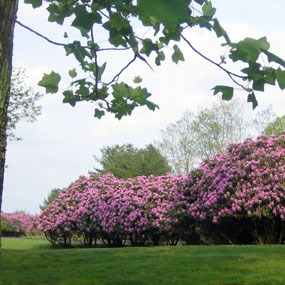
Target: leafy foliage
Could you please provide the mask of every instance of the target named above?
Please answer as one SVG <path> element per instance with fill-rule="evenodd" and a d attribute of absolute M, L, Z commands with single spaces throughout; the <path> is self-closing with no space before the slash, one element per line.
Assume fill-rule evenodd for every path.
<path fill-rule="evenodd" d="M 123 145 L 117 145 L 110 147 L 104 147 L 101 151 L 101 159 L 95 158 L 102 166 L 101 170 L 97 169 L 97 172 L 103 174 L 107 173 L 111 173 L 119 178 L 132 178 L 138 176 L 147 175 L 145 176 L 153 175 L 158 176 L 170 172 L 170 168 L 167 161 L 153 145 L 149 145 L 142 149 L 138 149 L 131 144 L 127 144 Z"/>
<path fill-rule="evenodd" d="M 49 16 L 48 20 L 63 26 L 67 18 L 72 18 L 71 26 L 82 34 L 82 40 L 68 41 L 64 46 L 67 55 L 73 55 L 81 68 L 81 72 L 68 72 L 72 79 L 69 89 L 63 91 L 64 97 L 64 102 L 74 106 L 81 101 L 96 102 L 95 117 L 100 118 L 108 112 L 112 113 L 119 119 L 127 115 L 131 115 L 134 109 L 140 106 L 145 106 L 154 111 L 158 106 L 149 100 L 150 94 L 147 89 L 140 86 L 134 87 L 130 84 L 119 79 L 123 72 L 137 60 L 150 66 L 149 61 L 153 61 L 158 67 L 166 58 L 164 50 L 170 48 L 174 51 L 171 56 L 172 61 L 176 63 L 184 60 L 184 56 L 179 46 L 184 41 L 191 49 L 226 73 L 232 80 L 233 86 L 216 85 L 213 89 L 215 94 L 221 93 L 224 100 L 231 100 L 234 94 L 235 87 L 242 88 L 248 95 L 248 100 L 254 108 L 258 105 L 255 93 L 264 90 L 264 86 L 277 84 L 281 89 L 285 89 L 285 61 L 269 51 L 270 45 L 265 36 L 258 39 L 247 38 L 235 43 L 231 41 L 229 36 L 215 16 L 216 10 L 213 6 L 211 1 L 176 0 L 175 2 L 166 0 L 145 0 L 133 1 L 129 0 L 111 1 L 77 1 L 63 0 L 59 1 L 49 1 L 47 9 Z M 214 62 L 194 48 L 186 36 L 187 30 L 196 26 L 207 29 L 215 33 L 217 37 L 224 40 L 223 45 L 227 51 L 221 63 Z M 116 74 L 110 65 L 101 62 L 101 55 L 108 52 L 113 54 L 126 52 L 130 57 L 129 61 Z M 46 92 L 57 93 L 60 81 L 60 75 L 52 71 L 40 81 L 40 85 L 46 88 Z M 240 73 L 235 73 L 227 69 L 226 61 L 240 62 L 242 66 Z M 25 3 L 33 4 L 34 9 L 42 5 L 42 0 L 25 0 Z M 105 33 L 105 41 L 101 41 L 95 37 L 98 30 Z M 147 30 L 149 36 L 142 38 L 138 33 L 142 30 Z M 136 84 L 141 84 L 141 81 L 135 80 Z M 114 75 L 110 80 L 110 73 Z M 195 12 L 199 10 L 200 14 Z"/>

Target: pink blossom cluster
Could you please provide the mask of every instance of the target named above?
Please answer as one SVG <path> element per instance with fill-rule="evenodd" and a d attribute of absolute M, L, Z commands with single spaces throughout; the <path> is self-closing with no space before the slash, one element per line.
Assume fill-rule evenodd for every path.
<path fill-rule="evenodd" d="M 11 235 L 26 235 L 34 233 L 35 229 L 35 220 L 36 216 L 21 212 L 16 212 L 14 213 L 1 213 L 2 223 L 2 230 L 4 234 L 8 233 Z"/>
<path fill-rule="evenodd" d="M 169 232 L 178 221 L 176 217 L 177 203 L 182 201 L 180 191 L 181 185 L 187 181 L 187 176 L 179 176 L 167 175 L 158 177 L 152 176 L 147 177 L 143 176 L 125 180 L 117 178 L 111 174 L 100 175 L 93 174 L 88 177 L 82 177 L 71 185 L 59 195 L 57 199 L 46 208 L 41 214 L 38 219 L 38 229 L 51 236 L 55 236 L 82 235 L 86 237 L 94 236 L 98 235 L 102 238 L 110 239 L 128 237 L 133 244 L 141 243 L 147 239 L 153 232 L 160 233 L 164 233 Z M 186 214 L 186 206 L 184 210 Z"/>
<path fill-rule="evenodd" d="M 285 220 L 285 132 L 280 136 L 274 136 L 268 137 L 264 135 L 258 137 L 256 141 L 249 139 L 240 144 L 233 144 L 229 146 L 227 153 L 218 155 L 212 159 L 204 162 L 199 169 L 193 172 L 190 177 L 192 185 L 190 193 L 191 199 L 191 204 L 189 210 L 190 216 L 196 219 L 201 220 L 209 219 L 213 222 L 219 222 L 225 217 L 231 217 L 267 218 L 278 217 Z"/>

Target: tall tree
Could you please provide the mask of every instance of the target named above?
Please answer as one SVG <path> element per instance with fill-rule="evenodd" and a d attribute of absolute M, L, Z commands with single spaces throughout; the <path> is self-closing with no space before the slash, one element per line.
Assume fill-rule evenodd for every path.
<path fill-rule="evenodd" d="M 144 175 L 146 176 L 153 175 L 157 176 L 162 175 L 171 171 L 171 169 L 168 164 L 167 161 L 153 145 L 149 145 L 144 148 L 140 149 L 136 148 L 131 144 L 125 144 L 123 145 L 118 145 L 105 147 L 101 149 L 101 158 L 94 158 L 102 165 L 102 169 L 96 169 L 96 171 L 103 174 L 106 173 L 110 173 L 114 174 L 117 178 L 131 178 Z"/>
<path fill-rule="evenodd" d="M 185 111 L 180 119 L 174 123 L 169 124 L 165 130 L 161 130 L 161 140 L 154 143 L 160 151 L 167 159 L 172 168 L 175 173 L 189 173 L 194 167 L 197 163 L 196 154 L 196 138 L 193 134 L 192 127 L 192 123 L 195 118 L 195 115 L 191 110 Z"/>
<path fill-rule="evenodd" d="M 211 158 L 217 153 L 224 152 L 230 143 L 235 142 L 240 142 L 250 136 L 249 129 L 249 112 L 244 103 L 235 99 L 229 102 L 222 101 L 213 103 L 209 108 L 201 108 L 199 109 L 195 118 L 192 122 L 192 135 L 194 135 L 196 143 L 196 154 L 200 161 Z"/>
<path fill-rule="evenodd" d="M 7 136 L 6 132 L 7 128 L 8 116 L 7 117 L 9 103 L 10 89 L 10 84 L 12 69 L 13 40 L 15 22 L 18 5 L 18 0 L 5 1 L 7 0 L 0 0 L 0 222 L 1 220 L 2 202 L 3 192 L 4 176 L 5 164 L 5 160 L 7 141 Z M 0 251 L 2 247 L 1 244 L 1 234 L 0 237 Z M 0 235 L 1 233 L 1 221 L 0 223 Z"/>
<path fill-rule="evenodd" d="M 258 122 L 254 117 L 253 113 L 248 109 L 246 104 L 238 100 L 233 100 L 228 102 L 222 101 L 213 103 L 210 107 L 199 108 L 196 114 L 188 110 L 184 112 L 181 118 L 174 123 L 171 123 L 166 129 L 161 131 L 161 140 L 155 143 L 161 152 L 168 160 L 175 173 L 188 173 L 202 161 L 211 158 L 218 153 L 225 152 L 229 144 L 240 142 L 247 138 L 252 137 L 256 134 L 255 126 L 257 130 L 260 124 L 254 125 Z M 264 122 L 263 115 L 267 118 L 269 113 L 271 114 L 271 109 L 266 109 L 262 112 L 258 112 L 258 119 Z"/>
<path fill-rule="evenodd" d="M 253 121 L 253 125 L 254 125 L 258 135 L 264 133 L 264 131 L 270 122 L 272 122 L 277 119 L 276 118 L 277 116 L 273 110 L 273 109 L 272 105 L 270 105 L 264 109 L 259 110 L 256 114 Z"/>
<path fill-rule="evenodd" d="M 38 207 L 43 211 L 50 203 L 54 201 L 62 190 L 63 189 L 55 188 L 51 190 L 47 197 L 47 198 L 44 199 L 43 204 Z"/>
<path fill-rule="evenodd" d="M 10 101 L 8 109 L 7 137 L 11 140 L 20 140 L 21 138 L 17 137 L 14 133 L 17 124 L 21 121 L 34 122 L 37 116 L 41 115 L 41 106 L 36 103 L 43 95 L 37 92 L 33 91 L 32 87 L 28 86 L 26 82 L 27 77 L 26 72 L 24 68 L 17 67 L 12 69 L 12 77 L 10 93 Z"/>
<path fill-rule="evenodd" d="M 281 116 L 279 116 L 273 121 L 268 124 L 264 130 L 263 133 L 269 135 L 278 135 L 276 136 L 283 134 L 281 133 L 285 131 L 285 115 Z"/>

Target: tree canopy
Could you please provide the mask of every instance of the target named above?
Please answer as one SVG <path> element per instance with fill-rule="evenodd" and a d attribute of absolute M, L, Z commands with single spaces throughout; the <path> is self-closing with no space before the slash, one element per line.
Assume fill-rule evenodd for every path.
<path fill-rule="evenodd" d="M 168 125 L 165 129 L 161 130 L 160 139 L 155 144 L 163 155 L 166 157 L 175 173 L 188 173 L 200 163 L 204 160 L 209 159 L 220 153 L 226 153 L 228 146 L 232 143 L 236 143 L 241 142 L 247 138 L 253 137 L 259 134 L 260 127 L 264 127 L 264 123 L 267 119 L 275 116 L 270 107 L 261 110 L 254 115 L 244 102 L 234 99 L 229 102 L 221 101 L 215 102 L 208 107 L 200 107 L 196 113 L 187 109 L 177 121 Z"/>
<path fill-rule="evenodd" d="M 267 135 L 277 135 L 277 136 L 282 134 L 285 130 L 285 115 L 281 116 L 278 116 L 274 121 L 270 122 L 269 123 L 264 130 L 263 133 Z"/>
<path fill-rule="evenodd" d="M 111 173 L 118 178 L 131 178 L 142 175 L 147 176 L 152 175 L 157 176 L 165 174 L 171 171 L 166 158 L 161 155 L 158 149 L 157 149 L 152 145 L 148 145 L 144 148 L 139 149 L 135 147 L 131 144 L 126 144 L 122 145 L 118 145 L 105 147 L 101 149 L 101 158 L 96 158 L 97 161 L 102 165 L 102 169 L 96 169 L 97 172 L 103 174 L 107 173 Z"/>

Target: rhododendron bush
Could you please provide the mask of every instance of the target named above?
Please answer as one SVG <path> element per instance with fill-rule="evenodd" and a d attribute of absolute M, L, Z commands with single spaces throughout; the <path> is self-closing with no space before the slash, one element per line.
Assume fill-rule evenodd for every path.
<path fill-rule="evenodd" d="M 111 174 L 100 175 L 92 174 L 88 177 L 82 177 L 59 194 L 58 198 L 49 205 L 41 214 L 38 219 L 38 228 L 44 232 L 49 240 L 53 243 L 62 242 L 67 245 L 71 243 L 71 238 L 78 238 L 83 237 L 84 243 L 91 246 L 99 238 L 109 245 L 122 246 L 127 240 L 133 245 L 143 245 L 150 240 L 156 245 L 163 237 L 166 242 L 172 244 L 177 243 L 178 239 L 175 229 L 179 221 L 177 217 L 177 212 L 183 212 L 187 215 L 187 207 L 182 205 L 186 199 L 181 199 L 179 189 L 182 189 L 188 176 L 176 176 L 169 175 L 157 177 L 153 176 L 147 177 L 143 176 L 132 179 L 123 180 L 117 178 Z"/>
<path fill-rule="evenodd" d="M 31 235 L 36 233 L 37 231 L 35 227 L 35 217 L 36 216 L 21 212 L 16 212 L 14 213 L 1 213 L 2 227 L 2 235 L 5 236 L 16 236 Z"/>
<path fill-rule="evenodd" d="M 82 177 L 59 194 L 58 198 L 45 209 L 38 218 L 38 227 L 52 243 L 62 243 L 69 245 L 72 239 L 81 239 L 87 246 L 95 245 L 98 239 L 111 246 L 122 246 L 127 240 L 131 245 L 158 244 L 164 243 L 171 244 L 177 244 L 178 240 L 184 240 L 188 243 L 279 243 L 283 241 L 283 227 L 285 215 L 285 133 L 278 137 L 261 136 L 255 140 L 247 140 L 243 143 L 230 145 L 227 153 L 217 155 L 213 159 L 203 162 L 200 167 L 188 175 L 180 176 L 167 175 L 158 177 L 150 176 L 124 180 L 116 178 L 111 174 L 100 175 L 92 174 L 88 177 Z"/>
<path fill-rule="evenodd" d="M 193 172 L 191 177 L 192 183 L 190 194 L 191 198 L 191 205 L 189 209 L 190 216 L 197 221 L 201 221 L 205 225 L 204 229 L 210 235 L 209 228 L 215 233 L 215 226 L 221 237 L 222 233 L 226 239 L 225 230 L 229 236 L 235 237 L 240 234 L 239 239 L 243 239 L 248 242 L 281 242 L 283 237 L 283 223 L 285 216 L 285 134 L 282 135 L 269 137 L 265 136 L 258 137 L 256 141 L 248 139 L 244 143 L 231 145 L 228 149 L 227 153 L 218 155 L 211 160 L 202 163 L 199 169 Z M 209 222 L 212 223 L 209 227 Z"/>

